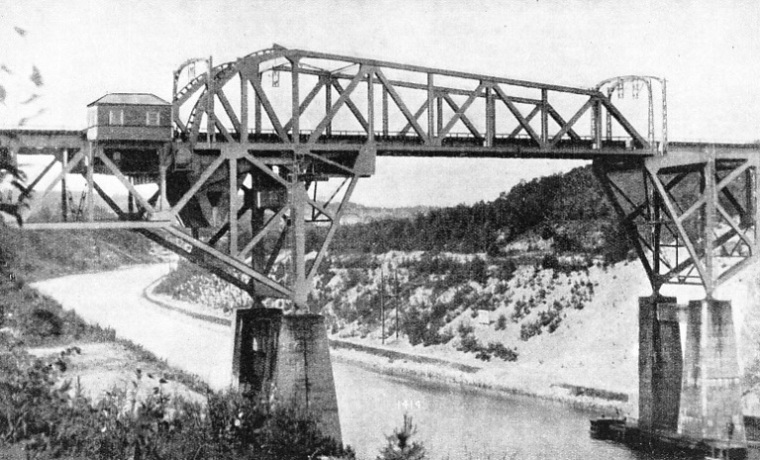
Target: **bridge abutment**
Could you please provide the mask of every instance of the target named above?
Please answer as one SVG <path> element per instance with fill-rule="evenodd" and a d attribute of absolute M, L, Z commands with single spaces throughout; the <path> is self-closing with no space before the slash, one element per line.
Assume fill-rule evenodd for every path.
<path fill-rule="evenodd" d="M 342 442 L 338 409 L 327 335 L 322 315 L 313 314 L 283 315 L 280 309 L 255 308 L 236 311 L 233 323 L 234 331 L 233 364 L 233 385 L 243 389 L 248 389 L 259 395 L 272 396 L 284 403 L 293 403 L 300 409 L 315 417 L 323 434 Z"/>

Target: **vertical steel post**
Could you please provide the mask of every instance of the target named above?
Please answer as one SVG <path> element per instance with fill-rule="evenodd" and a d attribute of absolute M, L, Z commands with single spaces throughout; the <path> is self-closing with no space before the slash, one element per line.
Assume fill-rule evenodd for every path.
<path fill-rule="evenodd" d="M 715 239 L 714 229 L 717 217 L 716 213 L 717 191 L 715 179 L 715 150 L 713 146 L 709 152 L 707 161 L 704 168 L 706 202 L 705 203 L 704 237 L 705 270 L 707 279 L 704 280 L 707 300 L 711 300 L 714 287 L 714 269 L 713 250 Z"/>
<path fill-rule="evenodd" d="M 175 122 L 179 117 L 179 105 L 175 102 L 176 100 L 178 89 L 178 82 L 180 75 L 181 68 L 174 72 L 173 77 L 172 103 L 171 108 L 171 126 L 174 127 Z"/>
<path fill-rule="evenodd" d="M 254 93 L 255 98 L 254 107 L 254 128 L 256 134 L 261 134 L 262 130 L 262 105 L 260 97 Z M 258 83 L 260 84 L 262 75 L 259 70 L 257 65 L 253 72 L 253 76 L 258 79 Z"/>
<path fill-rule="evenodd" d="M 601 101 L 597 98 L 595 98 L 593 106 L 593 119 L 594 127 L 593 125 L 594 146 L 597 150 L 602 148 L 602 106 Z"/>
<path fill-rule="evenodd" d="M 68 195 L 66 175 L 63 175 L 61 182 L 61 206 L 62 218 L 63 222 L 68 222 Z M 68 163 L 68 149 L 63 149 L 62 159 L 61 157 L 62 170 L 66 170 Z"/>
<path fill-rule="evenodd" d="M 214 94 L 215 90 L 213 82 L 213 72 L 212 74 L 213 63 L 211 55 L 208 59 L 207 82 L 206 88 L 207 92 L 206 97 L 207 132 L 207 143 L 209 146 L 215 141 L 214 136 L 215 127 L 214 120 L 215 117 L 214 112 Z"/>
<path fill-rule="evenodd" d="M 754 192 L 753 182 L 754 182 L 752 175 L 753 173 L 753 168 L 751 167 L 744 172 L 745 192 L 745 211 L 740 223 L 746 227 L 753 225 L 753 218 L 755 213 Z"/>
<path fill-rule="evenodd" d="M 608 141 L 612 141 L 612 115 L 608 109 L 606 112 L 606 138 Z M 614 91 L 614 85 L 608 89 L 607 94 L 607 98 L 610 99 Z"/>
<path fill-rule="evenodd" d="M 428 72 L 427 77 L 427 124 L 428 144 L 434 144 L 435 140 L 435 135 L 434 128 L 435 120 L 434 105 L 435 101 L 434 80 L 434 75 Z"/>
<path fill-rule="evenodd" d="M 667 153 L 668 147 L 667 108 L 667 101 L 666 80 L 662 78 L 661 82 L 662 96 L 662 138 L 663 146 L 662 150 L 663 154 Z"/>
<path fill-rule="evenodd" d="M 541 91 L 541 142 L 545 149 L 548 144 L 549 140 L 548 127 L 548 90 L 544 88 Z"/>
<path fill-rule="evenodd" d="M 437 123 L 437 133 L 441 133 L 443 130 L 443 97 L 440 95 L 436 95 L 436 107 L 437 117 L 436 115 Z"/>
<path fill-rule="evenodd" d="M 238 222 L 237 215 L 239 206 L 238 203 L 238 189 L 237 158 L 234 152 L 229 151 L 227 152 L 229 168 L 229 231 L 229 254 L 234 257 L 238 254 Z"/>
<path fill-rule="evenodd" d="M 249 83 L 242 73 L 239 74 L 240 82 L 240 102 L 241 106 L 240 111 L 240 143 L 248 143 L 248 122 L 249 118 L 248 101 L 248 87 Z"/>
<path fill-rule="evenodd" d="M 652 88 L 652 84 L 650 79 L 646 79 L 646 85 L 648 93 L 648 141 L 653 152 L 657 153 L 657 148 L 656 144 L 654 124 L 654 109 Z"/>
<path fill-rule="evenodd" d="M 135 199 L 132 192 L 130 191 L 129 190 L 127 197 L 128 212 L 131 216 L 135 211 Z M 133 181 L 131 177 L 127 178 L 130 184 L 133 184 Z"/>
<path fill-rule="evenodd" d="M 325 117 L 329 114 L 332 108 L 332 80 L 329 76 L 326 77 L 325 90 Z M 328 137 L 332 135 L 332 120 L 330 119 L 327 124 L 325 130 L 325 135 Z"/>
<path fill-rule="evenodd" d="M 367 75 L 368 106 L 367 112 L 368 132 L 368 142 L 374 143 L 375 139 L 375 113 L 374 90 L 374 78 L 375 74 L 373 69 Z"/>
<path fill-rule="evenodd" d="M 159 211 L 163 211 L 169 208 L 168 200 L 166 193 L 166 176 L 168 165 L 168 155 L 164 154 L 160 160 L 159 171 Z M 167 145 L 165 149 L 169 148 Z"/>
<path fill-rule="evenodd" d="M 489 85 L 486 89 L 486 109 L 485 113 L 486 119 L 486 147 L 493 147 L 495 138 L 495 101 L 492 87 Z"/>
<path fill-rule="evenodd" d="M 661 252 L 661 235 L 662 231 L 661 214 L 661 196 L 652 186 L 651 196 L 648 194 L 649 205 L 652 209 L 650 219 L 653 225 L 652 234 L 653 241 L 652 242 L 653 251 L 652 258 L 652 268 L 653 278 L 652 283 L 654 296 L 658 295 L 662 282 L 660 278 Z M 650 179 L 646 171 L 647 170 L 643 170 L 643 179 L 646 185 Z M 650 194 L 648 188 L 646 193 Z"/>
<path fill-rule="evenodd" d="M 389 93 L 387 89 L 383 85 L 382 94 L 382 125 L 383 137 L 386 138 L 389 136 L 389 101 Z"/>
<path fill-rule="evenodd" d="M 299 59 L 292 59 L 291 63 L 291 134 L 292 142 L 299 145 L 300 141 L 300 90 L 299 86 L 300 78 Z"/>
<path fill-rule="evenodd" d="M 101 148 L 96 144 L 90 143 L 87 158 L 87 165 L 86 176 L 87 184 L 86 207 L 86 211 L 87 215 L 86 220 L 90 222 L 94 221 L 94 168 L 94 160 L 96 156 L 95 149 Z"/>
<path fill-rule="evenodd" d="M 307 297 L 310 290 L 307 281 L 305 269 L 305 209 L 307 202 L 307 191 L 304 183 L 301 179 L 297 164 L 295 164 L 292 172 L 292 179 L 289 192 L 290 197 L 290 216 L 292 233 L 291 254 L 293 266 L 293 301 L 296 311 L 303 313 L 308 313 L 307 304 Z"/>

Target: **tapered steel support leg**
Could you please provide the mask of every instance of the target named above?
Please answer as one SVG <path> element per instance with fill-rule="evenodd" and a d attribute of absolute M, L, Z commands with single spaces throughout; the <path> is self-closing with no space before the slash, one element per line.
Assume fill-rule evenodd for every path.
<path fill-rule="evenodd" d="M 292 232 L 291 250 L 293 267 L 293 296 L 292 300 L 295 308 L 300 312 L 304 313 L 308 312 L 307 299 L 310 288 L 306 275 L 305 266 L 305 216 L 307 200 L 307 192 L 305 184 L 302 180 L 297 180 L 292 185 L 289 191 L 289 195 L 291 212 L 290 216 Z"/>
<path fill-rule="evenodd" d="M 63 223 L 68 221 L 68 192 L 67 185 L 66 176 L 64 175 L 61 180 L 61 209 Z M 64 149 L 61 158 L 62 170 L 66 170 L 68 163 L 68 149 Z"/>

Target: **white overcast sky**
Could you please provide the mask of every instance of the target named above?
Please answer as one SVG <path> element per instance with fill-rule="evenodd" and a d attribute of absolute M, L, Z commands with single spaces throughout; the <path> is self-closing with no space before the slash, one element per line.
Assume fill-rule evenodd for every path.
<path fill-rule="evenodd" d="M 35 125 L 83 128 L 86 118 L 85 105 L 109 92 L 149 92 L 170 100 L 173 69 L 186 58 L 213 55 L 217 64 L 278 43 L 284 46 L 589 88 L 607 77 L 626 74 L 649 74 L 668 78 L 669 138 L 675 139 L 746 141 L 760 139 L 760 3 L 753 1 L 464 1 L 296 1 L 68 0 L 64 1 L 0 0 L 0 61 L 38 66 L 43 77 L 45 113 L 33 121 Z M 521 179 L 567 169 L 571 164 L 554 161 L 378 159 L 377 175 L 358 186 L 354 201 L 374 205 L 450 205 L 492 199 Z M 11 32 L 14 25 L 29 31 L 21 40 Z"/>

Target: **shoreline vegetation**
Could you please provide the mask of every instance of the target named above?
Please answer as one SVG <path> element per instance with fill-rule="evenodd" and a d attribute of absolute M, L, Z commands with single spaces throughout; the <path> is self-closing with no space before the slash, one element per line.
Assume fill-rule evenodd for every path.
<path fill-rule="evenodd" d="M 24 233 L 5 227 L 0 228 L 0 457 L 15 460 L 62 458 L 69 460 L 100 459 L 184 460 L 189 458 L 240 459 L 306 458 L 310 455 L 352 458 L 353 450 L 321 435 L 313 418 L 284 401 L 260 401 L 236 391 L 213 392 L 195 375 L 173 368 L 140 345 L 116 336 L 113 329 L 88 324 L 73 311 L 64 310 L 58 302 L 32 288 L 26 281 L 49 279 L 74 274 L 126 269 L 162 259 L 149 244 L 134 246 L 131 236 L 120 238 L 110 232 L 36 232 Z"/>

